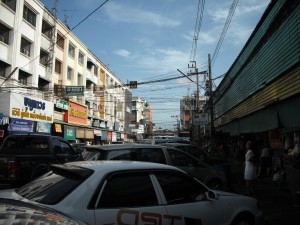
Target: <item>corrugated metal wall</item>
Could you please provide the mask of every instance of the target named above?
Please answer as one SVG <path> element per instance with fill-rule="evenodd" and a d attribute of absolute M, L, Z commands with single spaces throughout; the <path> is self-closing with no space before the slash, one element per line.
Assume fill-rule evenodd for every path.
<path fill-rule="evenodd" d="M 300 51 L 300 4 L 298 0 L 294 1 L 288 1 L 281 0 L 277 1 L 273 1 L 269 7 L 237 59 L 228 72 L 224 79 L 216 90 L 214 99 L 216 120 L 214 125 L 217 126 L 227 123 L 236 118 L 242 117 L 255 111 L 263 109 L 268 102 L 282 100 L 300 92 L 300 77 L 299 73 Z"/>

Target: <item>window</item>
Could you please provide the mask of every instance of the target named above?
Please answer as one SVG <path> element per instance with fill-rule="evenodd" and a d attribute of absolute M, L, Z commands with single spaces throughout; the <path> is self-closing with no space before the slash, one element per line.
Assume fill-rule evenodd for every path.
<path fill-rule="evenodd" d="M 196 181 L 189 177 L 178 174 L 172 173 L 158 173 L 160 174 L 155 174 L 158 181 L 164 193 L 167 203 L 168 204 L 179 204 L 204 200 L 206 200 L 206 196 L 205 193 L 207 190 L 205 187 Z"/>
<path fill-rule="evenodd" d="M 67 78 L 68 80 L 72 80 L 73 76 L 73 69 L 69 67 L 68 66 L 67 74 Z"/>
<path fill-rule="evenodd" d="M 16 0 L 2 0 L 0 1 L 14 11 L 16 11 Z"/>
<path fill-rule="evenodd" d="M 166 160 L 162 149 L 154 148 L 146 148 L 141 150 L 137 152 L 139 152 L 137 160 L 140 161 L 153 162 L 157 163 L 166 164 Z"/>
<path fill-rule="evenodd" d="M 72 56 L 70 57 L 75 58 L 75 47 L 70 43 L 69 42 L 69 47 L 68 52 L 69 56 Z"/>
<path fill-rule="evenodd" d="M 2 42 L 6 44 L 9 44 L 9 35 L 10 29 L 4 25 L 0 23 L 0 42 Z"/>
<path fill-rule="evenodd" d="M 40 52 L 40 64 L 41 64 L 47 67 L 49 64 L 49 59 L 50 61 L 49 57 L 49 53 L 46 51 L 41 49 Z"/>
<path fill-rule="evenodd" d="M 55 59 L 55 71 L 56 73 L 61 74 L 62 68 L 62 62 L 57 59 Z"/>
<path fill-rule="evenodd" d="M 21 43 L 20 52 L 25 55 L 29 57 L 30 57 L 30 52 L 31 42 L 30 42 L 24 38 L 22 36 L 21 39 Z"/>
<path fill-rule="evenodd" d="M 117 208 L 126 207 L 149 206 L 157 205 L 158 203 L 156 194 L 149 176 L 148 174 L 125 174 L 121 173 L 110 178 L 105 186 L 98 205 L 97 208 L 104 208 L 119 207 Z"/>
<path fill-rule="evenodd" d="M 77 85 L 80 86 L 82 86 L 83 83 L 82 78 L 83 77 L 82 74 L 78 73 L 77 81 Z"/>
<path fill-rule="evenodd" d="M 79 51 L 78 57 L 78 61 L 82 66 L 84 63 L 84 54 L 83 53 Z"/>
<path fill-rule="evenodd" d="M 33 26 L 35 27 L 36 25 L 36 15 L 28 6 L 24 5 L 23 14 L 23 18 Z"/>
<path fill-rule="evenodd" d="M 186 154 L 180 151 L 171 149 L 168 149 L 168 152 L 170 156 L 171 161 L 173 166 L 176 166 L 181 167 L 179 166 L 188 167 L 200 167 L 202 166 L 200 162 L 194 158 L 189 155 Z"/>
<path fill-rule="evenodd" d="M 74 152 L 71 146 L 64 142 L 58 139 L 53 139 L 52 141 L 53 143 L 54 151 L 56 154 L 73 155 L 74 155 Z"/>
<path fill-rule="evenodd" d="M 42 25 L 42 34 L 43 34 L 49 38 L 50 39 L 52 38 L 53 28 L 46 20 L 43 20 Z"/>
<path fill-rule="evenodd" d="M 94 68 L 94 75 L 96 75 L 97 77 L 98 73 L 98 66 L 95 65 Z"/>
<path fill-rule="evenodd" d="M 64 49 L 64 40 L 65 40 L 63 36 L 61 34 L 57 33 L 57 37 L 56 42 L 57 46 L 58 46 L 62 49 Z"/>

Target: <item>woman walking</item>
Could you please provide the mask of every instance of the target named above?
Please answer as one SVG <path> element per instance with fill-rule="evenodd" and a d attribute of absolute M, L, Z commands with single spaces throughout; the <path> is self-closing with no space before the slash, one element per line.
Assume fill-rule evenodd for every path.
<path fill-rule="evenodd" d="M 250 141 L 249 140 L 246 144 L 246 149 L 247 151 L 245 157 L 245 166 L 244 175 L 244 179 L 246 183 L 246 194 L 249 195 L 253 193 L 254 193 L 254 184 L 255 180 L 257 177 L 257 170 L 255 162 L 255 157 L 254 153 L 252 149 L 252 145 Z"/>

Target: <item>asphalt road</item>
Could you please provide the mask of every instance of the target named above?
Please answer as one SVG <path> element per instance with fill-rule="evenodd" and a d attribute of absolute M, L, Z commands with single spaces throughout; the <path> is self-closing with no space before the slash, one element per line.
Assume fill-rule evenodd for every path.
<path fill-rule="evenodd" d="M 296 225 L 300 224 L 300 205 L 297 205 L 296 206 L 297 201 L 293 197 L 286 187 L 281 187 L 277 184 L 272 182 L 272 178 L 268 178 L 262 181 L 260 180 L 256 181 L 255 189 L 255 193 L 251 196 L 259 200 L 259 204 L 261 209 L 264 214 L 264 225 Z M 243 175 L 244 167 L 243 163 L 235 163 L 231 163 L 232 192 L 241 194 L 245 194 L 245 183 L 243 179 Z M 300 199 L 298 202 L 300 204 Z"/>

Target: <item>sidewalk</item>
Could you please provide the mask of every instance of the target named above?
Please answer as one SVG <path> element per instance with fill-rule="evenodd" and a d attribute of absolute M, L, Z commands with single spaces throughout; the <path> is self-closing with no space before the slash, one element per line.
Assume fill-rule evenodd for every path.
<path fill-rule="evenodd" d="M 264 225 L 291 225 L 300 224 L 300 206 L 295 206 L 295 202 L 290 192 L 285 188 L 280 188 L 278 184 L 273 183 L 271 178 L 269 178 L 263 182 L 257 182 L 256 184 L 255 193 L 251 196 L 258 199 L 260 207 L 264 214 Z M 232 186 L 232 192 L 240 194 L 245 194 L 245 183 L 243 179 L 244 167 L 243 163 L 231 162 Z"/>

